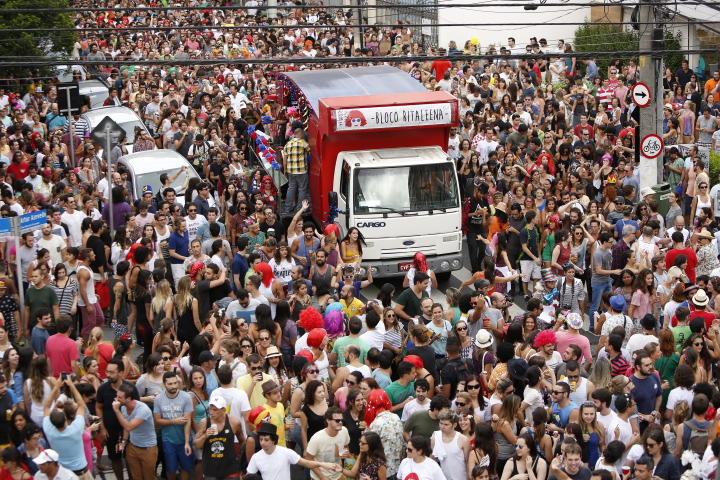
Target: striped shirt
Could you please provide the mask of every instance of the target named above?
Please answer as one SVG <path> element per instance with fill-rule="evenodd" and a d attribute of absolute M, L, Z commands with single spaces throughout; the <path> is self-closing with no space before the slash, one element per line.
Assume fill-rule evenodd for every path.
<path fill-rule="evenodd" d="M 618 354 L 615 358 L 611 359 L 611 376 L 613 377 L 626 374 L 629 367 L 630 366 L 625 358 L 623 354 Z"/>

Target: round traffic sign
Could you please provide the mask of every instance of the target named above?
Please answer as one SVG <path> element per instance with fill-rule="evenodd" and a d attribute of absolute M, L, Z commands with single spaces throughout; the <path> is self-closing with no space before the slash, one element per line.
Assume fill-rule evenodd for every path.
<path fill-rule="evenodd" d="M 652 159 L 656 158 L 663 153 L 664 149 L 664 143 L 662 139 L 659 135 L 653 134 L 649 134 L 642 139 L 640 145 L 642 157 L 643 156 L 647 158 Z"/>
<path fill-rule="evenodd" d="M 631 90 L 631 96 L 634 103 L 639 107 L 646 107 L 650 104 L 651 100 L 651 93 L 649 88 L 645 83 L 639 82 L 634 84 Z"/>

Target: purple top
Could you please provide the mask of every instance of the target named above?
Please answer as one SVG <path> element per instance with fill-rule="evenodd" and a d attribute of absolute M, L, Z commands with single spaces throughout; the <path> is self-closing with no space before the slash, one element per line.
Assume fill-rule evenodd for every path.
<path fill-rule="evenodd" d="M 121 203 L 113 204 L 113 228 L 116 229 L 120 226 L 125 224 L 124 214 L 132 212 L 130 207 L 127 203 L 123 202 Z M 102 213 L 102 219 L 109 223 L 109 203 L 106 203 L 103 208 Z"/>

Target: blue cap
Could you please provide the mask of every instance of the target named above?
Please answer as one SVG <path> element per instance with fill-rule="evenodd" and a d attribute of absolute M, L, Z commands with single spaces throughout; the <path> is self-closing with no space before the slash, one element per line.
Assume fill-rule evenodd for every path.
<path fill-rule="evenodd" d="M 153 193 L 152 187 L 150 185 L 146 185 L 142 187 L 142 192 L 143 194 L 148 193 Z"/>

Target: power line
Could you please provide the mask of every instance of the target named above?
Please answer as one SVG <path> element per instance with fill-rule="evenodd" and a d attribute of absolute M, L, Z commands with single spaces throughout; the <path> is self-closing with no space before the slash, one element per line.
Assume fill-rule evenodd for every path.
<path fill-rule="evenodd" d="M 285 5 L 271 6 L 264 5 L 256 7 L 235 6 L 229 7 L 189 6 L 175 7 L 149 7 L 115 8 L 90 7 L 72 8 L 71 13 L 128 11 L 139 12 L 146 11 L 150 12 L 165 11 L 193 11 L 198 10 L 203 11 L 207 10 L 214 11 L 259 10 L 258 11 L 303 9 L 318 8 L 318 6 L 300 5 Z M 354 5 L 346 5 L 335 7 L 319 6 L 326 10 L 335 10 L 342 9 L 353 10 L 358 9 L 362 10 L 383 8 L 414 9 L 423 7 L 444 8 L 471 8 L 524 7 L 529 1 L 522 0 L 514 3 L 499 3 L 485 4 L 473 3 L 451 4 L 418 3 L 410 4 Z M 70 13 L 67 8 L 36 8 L 36 5 L 28 4 L 29 9 L 1 9 L 2 14 L 25 13 L 43 12 L 60 13 Z M 550 7 L 588 7 L 588 3 L 545 3 L 540 6 L 544 9 Z M 696 0 L 683 2 L 684 5 L 699 5 L 708 6 L 704 3 Z"/>
<path fill-rule="evenodd" d="M 651 50 L 574 52 L 566 54 L 558 52 L 547 54 L 473 55 L 417 56 L 353 57 L 284 57 L 272 59 L 274 65 L 292 65 L 299 64 L 310 65 L 343 64 L 374 64 L 438 60 L 461 61 L 472 62 L 478 60 L 512 59 L 517 60 L 532 60 L 554 58 L 561 56 L 570 56 L 579 59 L 601 57 L 622 57 L 658 54 L 666 55 L 715 54 L 718 49 L 703 49 L 673 50 L 665 50 L 661 52 Z M 92 66 L 128 65 L 128 60 L 109 60 L 103 61 L 71 60 L 52 58 L 14 57 L 0 56 L 3 67 L 28 67 L 42 65 L 67 65 L 70 61 L 73 65 Z M 200 59 L 182 60 L 158 60 L 136 61 L 132 63 L 136 66 L 161 66 L 165 65 L 182 66 L 209 66 L 229 64 L 236 65 L 255 65 L 263 63 L 264 59 L 230 59 L 226 58 Z"/>

